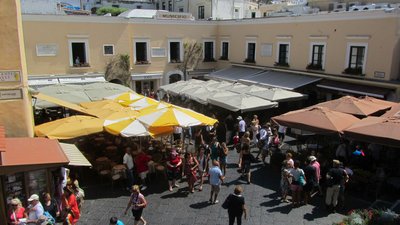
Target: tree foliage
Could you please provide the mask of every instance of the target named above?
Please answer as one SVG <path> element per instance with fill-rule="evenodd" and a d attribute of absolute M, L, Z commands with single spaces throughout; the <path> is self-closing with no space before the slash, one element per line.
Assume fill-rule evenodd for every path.
<path fill-rule="evenodd" d="M 117 16 L 122 13 L 128 10 L 127 8 L 123 8 L 109 7 L 100 7 L 102 8 L 98 8 L 96 12 L 97 15 L 104 15 L 108 13 L 111 13 L 112 16 Z"/>
<path fill-rule="evenodd" d="M 184 50 L 184 55 L 182 63 L 177 67 L 181 70 L 182 70 L 186 81 L 187 70 L 192 70 L 197 67 L 199 61 L 200 61 L 202 54 L 202 45 L 199 43 L 195 41 L 190 41 L 192 42 L 186 42 L 183 44 Z"/>
<path fill-rule="evenodd" d="M 129 86 L 130 82 L 130 75 L 131 77 L 130 70 L 130 56 L 127 54 L 120 54 L 111 59 L 111 61 L 107 64 L 105 74 L 105 79 L 108 81 L 112 80 L 117 79 L 123 82 L 124 85 Z"/>

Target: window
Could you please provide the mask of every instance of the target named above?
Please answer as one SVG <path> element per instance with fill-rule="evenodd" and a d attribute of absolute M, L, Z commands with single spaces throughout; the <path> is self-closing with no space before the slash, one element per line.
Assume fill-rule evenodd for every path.
<path fill-rule="evenodd" d="M 162 2 L 162 10 L 166 10 L 166 6 L 165 2 Z"/>
<path fill-rule="evenodd" d="M 343 73 L 355 75 L 360 75 L 364 73 L 365 62 L 367 49 L 367 45 L 365 44 L 349 44 L 347 50 L 347 54 L 346 61 L 347 67 Z"/>
<path fill-rule="evenodd" d="M 255 63 L 256 47 L 256 43 L 252 41 L 253 42 L 247 42 L 246 47 L 246 58 L 244 62 L 251 63 Z"/>
<path fill-rule="evenodd" d="M 204 19 L 205 18 L 204 11 L 204 6 L 199 6 L 198 9 L 198 19 Z"/>
<path fill-rule="evenodd" d="M 70 62 L 70 66 L 77 67 L 89 67 L 89 55 L 88 48 L 89 50 L 88 44 L 88 40 L 69 40 L 69 44 Z"/>
<path fill-rule="evenodd" d="M 142 9 L 142 6 L 141 5 L 137 5 L 136 8 L 138 9 Z"/>
<path fill-rule="evenodd" d="M 204 44 L 204 53 L 203 51 L 204 57 L 204 62 L 211 62 L 215 61 L 214 56 L 214 41 L 205 41 Z"/>
<path fill-rule="evenodd" d="M 182 43 L 179 39 L 179 41 L 175 40 L 170 40 L 169 43 L 169 62 L 172 63 L 180 63 L 183 59 L 183 50 Z"/>
<path fill-rule="evenodd" d="M 225 41 L 223 41 L 221 45 L 221 55 L 220 60 L 228 60 L 229 58 L 229 42 Z"/>
<path fill-rule="evenodd" d="M 168 1 L 168 11 L 173 11 L 172 5 L 172 1 Z"/>
<path fill-rule="evenodd" d="M 179 7 L 178 10 L 180 12 L 184 12 L 184 8 L 183 7 Z"/>
<path fill-rule="evenodd" d="M 156 9 L 159 10 L 160 9 L 160 5 L 158 1 L 156 4 Z"/>
<path fill-rule="evenodd" d="M 309 64 L 308 64 L 306 69 L 315 70 L 322 70 L 324 69 L 324 65 L 325 47 L 325 43 L 312 43 L 311 46 L 311 50 Z"/>
<path fill-rule="evenodd" d="M 103 45 L 103 54 L 106 56 L 110 56 L 114 55 L 114 45 L 106 44 L 107 45 Z"/>
<path fill-rule="evenodd" d="M 136 42 L 135 43 L 135 63 L 138 64 L 148 64 L 148 49 L 147 42 L 138 41 Z"/>
<path fill-rule="evenodd" d="M 256 18 L 256 12 L 251 12 L 251 18 Z"/>
<path fill-rule="evenodd" d="M 288 67 L 289 65 L 289 50 L 290 46 L 289 43 L 278 43 L 277 63 L 276 61 L 275 65 L 278 66 L 284 66 Z"/>

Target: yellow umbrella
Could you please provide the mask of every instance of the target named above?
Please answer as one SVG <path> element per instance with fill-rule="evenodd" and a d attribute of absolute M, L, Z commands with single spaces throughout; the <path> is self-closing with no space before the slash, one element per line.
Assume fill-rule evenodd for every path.
<path fill-rule="evenodd" d="M 102 132 L 103 130 L 103 126 L 104 120 L 95 117 L 87 116 L 72 116 L 66 118 L 60 119 L 50 122 L 39 125 L 35 127 L 35 134 L 39 137 L 47 137 L 51 139 L 69 139 L 73 138 L 87 135 L 95 133 Z"/>
<path fill-rule="evenodd" d="M 177 126 L 186 127 L 200 125 L 214 125 L 217 121 L 217 120 L 196 112 L 192 110 L 176 106 L 171 104 L 165 103 L 160 103 L 163 107 L 157 109 L 157 107 L 150 107 L 140 111 L 140 115 L 137 119 L 146 125 L 153 128 L 160 127 Z"/>
<path fill-rule="evenodd" d="M 105 118 L 110 116 L 127 108 L 123 106 L 116 102 L 112 100 L 100 100 L 102 101 L 89 102 L 79 103 L 82 107 L 86 108 L 86 111 L 93 115 L 97 116 L 99 118 Z"/>
<path fill-rule="evenodd" d="M 104 129 L 108 132 L 114 135 L 120 135 L 125 137 L 140 136 L 150 136 L 154 137 L 172 133 L 173 131 L 173 127 L 165 127 L 153 128 L 146 126 L 138 120 L 135 118 L 129 118 L 129 119 L 110 121 L 105 121 L 104 125 Z"/>
<path fill-rule="evenodd" d="M 134 92 L 125 92 L 123 93 L 114 95 L 106 97 L 103 99 L 108 99 L 113 100 L 119 102 L 128 102 L 136 100 L 138 100 L 144 97 L 143 95 L 138 94 Z"/>
<path fill-rule="evenodd" d="M 140 99 L 127 102 L 121 102 L 121 106 L 122 105 L 131 107 L 136 110 L 140 110 L 146 108 L 150 106 L 159 104 L 159 101 L 156 100 L 148 97 L 144 97 Z"/>

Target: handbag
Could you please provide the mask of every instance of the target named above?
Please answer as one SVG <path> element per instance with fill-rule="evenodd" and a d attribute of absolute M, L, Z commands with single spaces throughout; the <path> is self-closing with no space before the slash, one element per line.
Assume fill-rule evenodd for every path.
<path fill-rule="evenodd" d="M 298 181 L 300 185 L 301 186 L 305 186 L 306 185 L 306 181 L 304 175 L 302 174 L 301 173 Z"/>
<path fill-rule="evenodd" d="M 225 200 L 222 205 L 221 205 L 223 209 L 228 209 L 229 207 L 230 199 L 229 201 L 230 197 L 230 194 Z"/>

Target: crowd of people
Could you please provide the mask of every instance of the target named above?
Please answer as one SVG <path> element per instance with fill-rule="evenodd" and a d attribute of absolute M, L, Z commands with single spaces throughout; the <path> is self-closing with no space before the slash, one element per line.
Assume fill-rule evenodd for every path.
<path fill-rule="evenodd" d="M 41 199 L 38 194 L 33 194 L 29 197 L 26 209 L 18 198 L 14 198 L 9 202 L 11 207 L 8 212 L 8 224 L 17 225 L 47 225 L 56 224 L 56 222 L 62 222 L 63 224 L 74 225 L 79 221 L 80 215 L 80 208 L 83 201 L 84 194 L 82 189 L 80 188 L 77 180 L 69 179 L 68 183 L 63 189 L 63 194 L 59 202 L 52 198 L 50 193 L 43 193 Z"/>

